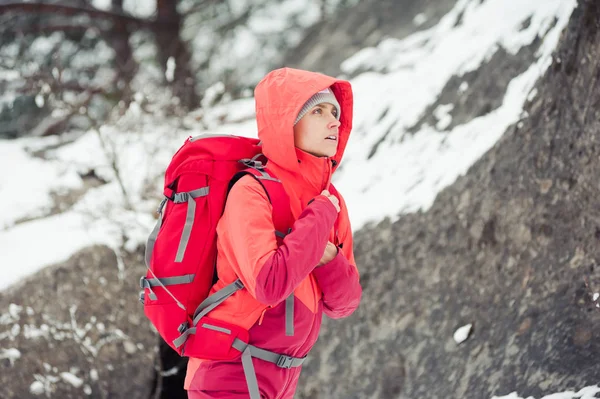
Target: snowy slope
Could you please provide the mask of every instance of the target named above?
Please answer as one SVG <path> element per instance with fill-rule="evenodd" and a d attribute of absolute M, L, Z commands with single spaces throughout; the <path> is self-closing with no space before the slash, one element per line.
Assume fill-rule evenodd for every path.
<path fill-rule="evenodd" d="M 351 82 L 357 94 L 355 106 L 355 128 L 344 160 L 343 169 L 335 181 L 341 189 L 353 210 L 352 221 L 358 228 L 368 221 L 376 221 L 399 212 L 410 212 L 429 207 L 440 190 L 449 185 L 497 141 L 507 128 L 521 117 L 523 106 L 536 81 L 550 65 L 551 55 L 576 3 L 572 0 L 534 0 L 525 2 L 517 0 L 490 0 L 482 4 L 478 1 L 462 0 L 435 27 L 398 41 L 390 39 L 383 42 L 376 48 L 366 48 L 344 63 L 341 67 L 349 73 L 360 68 L 374 71 L 360 75 Z M 457 126 L 452 131 L 444 131 L 451 121 L 442 118 L 437 126 L 425 126 L 415 134 L 407 134 L 406 129 L 414 124 L 427 106 L 434 102 L 447 81 L 454 75 L 460 76 L 475 69 L 497 50 L 499 45 L 513 53 L 532 42 L 538 36 L 544 37 L 536 62 L 510 83 L 501 107 L 466 124 Z M 383 139 L 372 159 L 367 159 L 369 150 Z M 527 29 L 519 30 L 522 23 L 531 16 L 531 22 Z M 440 106 L 437 111 L 442 114 L 448 111 Z M 459 18 L 463 18 L 461 24 L 455 25 Z M 358 177 L 361 183 L 355 184 Z"/>
<path fill-rule="evenodd" d="M 450 184 L 498 141 L 507 128 L 523 117 L 523 108 L 537 80 L 551 64 L 552 54 L 576 4 L 575 0 L 459 0 L 454 8 L 433 28 L 416 33 L 402 40 L 388 39 L 375 48 L 366 48 L 343 63 L 342 68 L 352 79 L 355 96 L 355 114 L 353 134 L 342 165 L 334 180 L 350 207 L 353 226 L 356 231 L 367 223 L 430 207 L 438 192 Z M 209 133 L 225 133 L 256 136 L 256 127 L 253 118 L 253 99 L 246 99 L 211 109 L 204 114 L 200 124 L 192 114 L 182 124 L 142 112 L 136 101 L 116 125 L 63 138 L 25 139 L 0 143 L 0 207 L 0 264 L 4 265 L 0 285 L 0 291 L 47 265 L 63 261 L 82 248 L 99 243 L 108 245 L 118 253 L 132 251 L 142 245 L 154 222 L 152 215 L 160 197 L 162 173 L 170 157 L 188 136 Z M 414 134 L 407 130 L 416 123 L 428 106 L 434 103 L 450 78 L 476 70 L 501 47 L 514 54 L 537 38 L 542 40 L 533 63 L 509 84 L 500 108 L 448 130 L 451 104 L 440 106 L 436 111 L 439 121 L 435 126 L 424 125 Z M 566 392 L 549 395 L 546 399 L 593 398 L 600 388 L 588 387 L 578 392 Z M 72 196 L 72 205 L 65 209 L 56 209 L 56 196 Z M 86 190 L 86 177 L 92 172 L 105 183 Z M 519 399 L 516 393 L 497 399 Z M 415 25 L 421 24 L 426 16 L 415 19 Z M 0 358 L 12 356 L 4 351 Z"/>
<path fill-rule="evenodd" d="M 536 81 L 551 63 L 551 55 L 575 5 L 575 0 L 489 0 L 483 3 L 471 0 L 461 0 L 434 28 L 416 33 L 400 41 L 388 39 L 375 48 L 366 48 L 345 62 L 342 67 L 348 74 L 357 69 L 368 70 L 352 79 L 355 96 L 355 114 L 353 134 L 341 167 L 334 180 L 349 204 L 353 226 L 358 229 L 368 222 L 429 207 L 438 192 L 451 183 L 498 140 L 507 127 L 522 118 L 522 108 Z M 14 264 L 18 259 L 21 266 L 14 275 L 1 277 L 0 287 L 4 287 L 45 265 L 62 260 L 82 247 L 98 241 L 118 248 L 125 243 L 115 231 L 124 231 L 130 249 L 141 242 L 153 219 L 147 214 L 155 205 L 155 199 L 144 199 L 146 183 L 154 183 L 156 199 L 160 192 L 160 176 L 170 157 L 187 136 L 207 133 L 226 133 L 256 136 L 252 98 L 212 109 L 203 118 L 203 129 L 190 117 L 190 130 L 184 131 L 168 121 L 143 113 L 136 102 L 118 125 L 87 132 L 71 143 L 46 152 L 45 159 L 36 158 L 30 153 L 57 145 L 57 138 L 3 142 L 0 146 L 0 183 L 1 203 L 4 211 L 0 216 L 0 247 L 9 249 L 1 254 L 3 263 Z M 449 131 L 443 129 L 450 123 L 442 117 L 438 126 L 425 126 L 414 134 L 407 133 L 407 127 L 413 125 L 429 104 L 433 103 L 449 78 L 475 69 L 495 52 L 500 45 L 513 53 L 532 42 L 538 35 L 544 38 L 535 63 L 510 83 L 500 108 Z M 44 219 L 53 206 L 52 194 L 81 188 L 84 182 L 81 176 L 92 170 L 109 183 L 91 189 L 67 211 Z M 25 252 L 21 237 L 46 247 L 39 253 Z M 117 160 L 122 182 L 128 191 L 125 198 L 111 166 L 113 159 Z M 522 22 L 531 17 L 528 29 L 520 29 Z M 443 117 L 452 104 L 437 110 Z M 381 142 L 373 156 L 368 155 L 377 142 Z M 18 165 L 18 173 L 7 173 Z M 29 218 L 35 219 L 15 224 Z"/>

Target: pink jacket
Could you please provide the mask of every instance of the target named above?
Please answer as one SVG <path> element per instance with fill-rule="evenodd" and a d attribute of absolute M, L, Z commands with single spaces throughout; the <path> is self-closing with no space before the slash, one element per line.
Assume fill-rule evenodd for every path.
<path fill-rule="evenodd" d="M 237 292 L 212 311 L 209 317 L 229 321 L 249 329 L 251 345 L 296 357 L 306 356 L 318 338 L 323 312 L 331 318 L 347 317 L 358 307 L 362 292 L 353 253 L 352 232 L 344 199 L 339 195 L 341 209 L 339 214 L 329 200 L 318 194 L 330 185 L 331 176 L 340 162 L 351 130 L 352 110 L 352 93 L 350 83 L 315 73 L 285 68 L 270 73 L 256 88 L 257 121 L 264 154 L 269 160 L 267 166 L 281 181 L 289 197 L 294 222 L 291 233 L 278 245 L 272 218 L 272 207 L 262 186 L 250 176 L 243 177 L 232 188 L 222 217 L 217 226 L 217 270 L 219 278 L 211 293 L 240 278 L 247 288 Z M 303 104 L 315 93 L 330 86 L 342 107 L 338 151 L 334 158 L 316 157 L 295 148 L 293 138 L 293 122 Z M 185 386 L 189 391 L 247 391 L 241 360 L 217 361 L 190 358 Z M 259 359 L 253 360 L 261 393 L 270 398 L 292 397 L 301 368 L 283 369 Z M 294 292 L 294 336 L 287 336 L 285 332 L 285 299 Z M 329 240 L 340 247 L 338 254 L 331 262 L 316 268 Z"/>

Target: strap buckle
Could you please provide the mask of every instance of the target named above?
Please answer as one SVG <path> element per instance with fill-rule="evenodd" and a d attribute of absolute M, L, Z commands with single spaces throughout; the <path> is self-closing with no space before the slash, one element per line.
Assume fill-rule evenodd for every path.
<path fill-rule="evenodd" d="M 183 203 L 188 202 L 189 197 L 189 193 L 187 192 L 183 192 L 179 193 L 174 193 L 173 198 L 173 202 L 176 203 Z"/>
<path fill-rule="evenodd" d="M 178 328 L 178 332 L 181 334 L 184 334 L 185 331 L 188 330 L 189 326 L 187 322 L 183 322 Z"/>
<path fill-rule="evenodd" d="M 293 362 L 293 358 L 289 356 L 285 355 L 280 355 L 277 361 L 276 365 L 281 368 L 286 369 L 288 369 L 292 367 Z"/>
<path fill-rule="evenodd" d="M 153 301 L 157 300 L 157 298 L 156 294 L 152 291 L 152 286 L 146 277 L 142 276 L 140 279 L 140 288 L 145 289 L 147 288 L 149 291 L 149 297 L 151 301 Z"/>
<path fill-rule="evenodd" d="M 168 197 L 165 197 L 160 203 L 156 211 L 157 214 L 161 215 L 162 213 L 162 211 L 167 201 L 168 200 L 172 199 Z"/>
<path fill-rule="evenodd" d="M 244 285 L 240 279 L 236 279 L 238 280 L 234 281 L 234 285 L 237 289 L 241 289 L 245 288 Z"/>
<path fill-rule="evenodd" d="M 242 159 L 238 161 L 248 167 L 260 170 L 264 170 L 265 166 L 262 162 L 254 159 Z"/>

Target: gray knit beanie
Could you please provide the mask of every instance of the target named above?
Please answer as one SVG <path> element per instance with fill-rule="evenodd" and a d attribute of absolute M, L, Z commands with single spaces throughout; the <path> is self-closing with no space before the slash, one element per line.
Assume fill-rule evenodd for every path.
<path fill-rule="evenodd" d="M 294 122 L 294 127 L 298 122 L 311 108 L 319 104 L 324 103 L 328 103 L 332 104 L 336 107 L 337 111 L 336 119 L 339 120 L 341 115 L 341 109 L 340 105 L 332 91 L 328 88 L 320 91 L 313 95 L 303 106 Z"/>

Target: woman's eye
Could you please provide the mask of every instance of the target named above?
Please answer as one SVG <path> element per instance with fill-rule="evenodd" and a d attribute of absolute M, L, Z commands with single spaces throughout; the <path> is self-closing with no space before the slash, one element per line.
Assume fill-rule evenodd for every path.
<path fill-rule="evenodd" d="M 319 108 L 317 108 L 312 112 L 315 113 L 320 113 L 323 111 Z"/>

